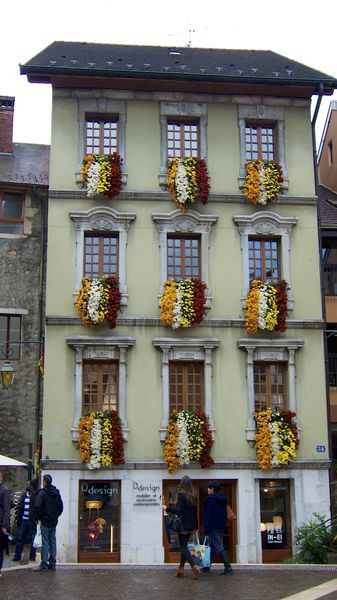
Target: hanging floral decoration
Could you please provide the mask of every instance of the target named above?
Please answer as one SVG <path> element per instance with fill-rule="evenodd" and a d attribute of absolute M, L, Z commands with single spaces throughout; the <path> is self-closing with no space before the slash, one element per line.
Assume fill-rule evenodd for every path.
<path fill-rule="evenodd" d="M 209 179 L 206 163 L 203 159 L 195 158 L 188 158 L 182 159 L 175 157 L 168 160 L 167 169 L 167 185 L 170 193 L 177 206 L 183 210 L 187 210 L 189 205 L 199 200 L 202 204 L 206 204 L 208 200 L 210 188 Z"/>
<path fill-rule="evenodd" d="M 272 160 L 265 161 L 259 159 L 246 163 L 246 178 L 244 186 L 244 194 L 247 200 L 251 201 L 254 204 L 260 204 L 265 205 L 277 197 L 282 188 L 283 180 L 282 168 L 278 163 Z"/>
<path fill-rule="evenodd" d="M 275 284 L 269 283 L 265 283 L 259 280 L 253 280 L 245 302 L 245 326 L 247 333 L 254 334 L 259 329 L 264 330 L 284 332 L 287 328 L 286 324 L 287 308 L 287 292 L 288 286 L 287 282 L 283 280 Z"/>
<path fill-rule="evenodd" d="M 259 411 L 255 414 L 256 428 L 256 450 L 258 465 L 261 470 L 269 470 L 275 467 L 284 466 L 292 462 L 296 457 L 296 451 L 299 444 L 299 439 L 296 418 L 296 414 L 286 409 L 282 413 L 268 409 L 264 411 Z"/>
<path fill-rule="evenodd" d="M 179 281 L 171 280 L 166 281 L 164 285 L 164 290 L 161 301 L 161 320 L 164 325 L 171 326 L 174 330 L 180 327 L 187 328 L 202 321 L 204 316 L 205 294 L 207 287 L 199 278 L 192 278 Z"/>
<path fill-rule="evenodd" d="M 164 458 L 170 473 L 185 464 L 189 464 L 192 461 L 198 461 L 202 468 L 210 467 L 214 462 L 210 454 L 213 442 L 208 418 L 204 412 L 184 411 L 173 411 L 168 422 L 167 433 L 164 446 Z"/>
<path fill-rule="evenodd" d="M 79 445 L 81 461 L 87 464 L 89 469 L 98 469 L 101 467 L 120 464 L 124 464 L 124 444 L 125 440 L 122 432 L 121 421 L 116 411 L 103 411 L 99 412 L 92 412 L 85 416 L 82 416 L 79 423 Z"/>
<path fill-rule="evenodd" d="M 121 294 L 119 290 L 119 283 L 117 277 L 84 277 L 82 280 L 82 286 L 78 293 L 75 306 L 80 314 L 85 325 L 94 327 L 106 323 L 111 330 L 116 327 L 117 312 L 121 309 Z"/>
<path fill-rule="evenodd" d="M 120 193 L 122 186 L 122 166 L 123 158 L 116 152 L 109 155 L 104 155 L 91 153 L 84 156 L 82 163 L 81 173 L 83 182 L 87 189 L 87 196 L 91 197 L 101 193 L 106 195 L 110 198 L 116 196 Z"/>

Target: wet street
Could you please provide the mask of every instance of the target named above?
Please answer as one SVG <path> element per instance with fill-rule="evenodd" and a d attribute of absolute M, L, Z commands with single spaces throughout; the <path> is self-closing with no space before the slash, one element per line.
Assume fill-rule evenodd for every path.
<path fill-rule="evenodd" d="M 109 566 L 93 565 L 58 565 L 56 572 L 34 573 L 31 566 L 19 566 L 12 568 L 4 568 L 0 582 L 0 600 L 45 600 L 49 599 L 66 600 L 149 600 L 168 600 L 172 598 L 176 600 L 205 600 L 205 598 L 225 598 L 229 600 L 280 600 L 323 583 L 335 580 L 332 584 L 334 591 L 322 595 L 309 595 L 308 590 L 299 600 L 318 598 L 332 600 L 337 598 L 337 571 L 336 566 L 249 566 L 234 566 L 234 576 L 218 576 L 222 569 L 216 568 L 212 573 L 200 575 L 197 580 L 192 580 L 190 570 L 186 570 L 185 576 L 179 580 L 175 576 L 176 567 L 171 565 L 142 567 L 117 565 Z"/>

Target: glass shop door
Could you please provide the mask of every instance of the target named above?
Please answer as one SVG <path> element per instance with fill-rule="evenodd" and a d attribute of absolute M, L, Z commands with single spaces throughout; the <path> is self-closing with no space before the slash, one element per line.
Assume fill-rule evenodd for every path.
<path fill-rule="evenodd" d="M 259 484 L 260 488 L 260 525 L 262 549 L 263 563 L 282 563 L 284 560 L 292 557 L 291 536 L 290 491 L 290 484 L 289 480 L 260 480 Z"/>
<path fill-rule="evenodd" d="M 179 535 L 169 530 L 169 517 L 163 516 L 163 535 L 165 555 L 165 562 L 170 563 L 179 563 L 180 555 L 178 536 Z M 207 496 L 208 480 L 193 480 L 193 485 L 197 495 L 197 505 L 199 529 L 199 537 L 200 543 L 203 543 L 205 533 L 203 528 L 204 512 L 204 506 Z M 223 537 L 224 546 L 228 553 L 230 562 L 235 562 L 235 551 L 237 540 L 236 534 L 237 532 L 236 520 L 228 525 Z M 227 497 L 228 502 L 236 515 L 236 481 L 219 480 L 221 486 L 221 490 Z M 178 487 L 180 480 L 171 480 L 167 481 L 163 480 L 163 492 L 166 504 L 174 503 L 176 496 Z M 220 558 L 216 557 L 214 562 L 220 562 Z"/>
<path fill-rule="evenodd" d="M 120 481 L 104 480 L 79 480 L 79 496 L 78 561 L 83 562 L 101 563 L 102 562 L 120 562 Z"/>

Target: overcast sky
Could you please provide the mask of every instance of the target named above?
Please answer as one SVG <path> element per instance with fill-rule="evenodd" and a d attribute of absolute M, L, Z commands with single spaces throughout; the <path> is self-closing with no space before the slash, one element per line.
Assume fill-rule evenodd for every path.
<path fill-rule="evenodd" d="M 28 83 L 26 77 L 19 74 L 19 63 L 23 64 L 55 40 L 124 44 L 165 45 L 175 45 L 201 47 L 272 50 L 337 78 L 336 24 L 337 20 L 337 0 L 321 0 L 312 4 L 309 0 L 285 0 L 277 3 L 264 0 L 172 0 L 165 2 L 158 0 L 99 0 L 59 0 L 52 2 L 43 0 L 1 2 L 0 71 L 0 95 L 15 96 L 14 142 L 50 143 L 51 88 L 47 85 Z M 331 97 L 323 102 L 320 110 L 317 131 L 317 143 L 320 137 Z"/>

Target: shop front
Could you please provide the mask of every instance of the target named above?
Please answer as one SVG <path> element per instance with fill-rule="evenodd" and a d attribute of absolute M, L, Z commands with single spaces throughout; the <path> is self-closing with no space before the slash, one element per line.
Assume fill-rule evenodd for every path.
<path fill-rule="evenodd" d="M 120 481 L 112 480 L 79 480 L 79 516 L 78 539 L 78 562 L 97 562 L 111 563 L 120 561 L 120 508 L 121 488 Z"/>
<path fill-rule="evenodd" d="M 163 535 L 165 555 L 165 562 L 170 563 L 175 563 L 179 562 L 180 555 L 178 539 L 178 534 L 169 530 L 169 517 L 164 517 L 163 530 Z M 207 496 L 207 489 L 209 480 L 193 480 L 193 485 L 197 495 L 197 505 L 199 529 L 199 539 L 202 544 L 205 536 L 205 532 L 203 524 L 204 518 L 204 507 Z M 237 520 L 228 525 L 223 537 L 224 546 L 228 553 L 230 562 L 236 562 L 235 550 L 236 546 L 236 542 Z M 236 514 L 236 482 L 218 479 L 221 485 L 221 491 L 226 495 L 228 502 Z M 180 480 L 163 480 L 163 493 L 166 504 L 174 503 L 177 494 L 177 490 Z M 220 559 L 216 556 L 215 563 Z"/>

